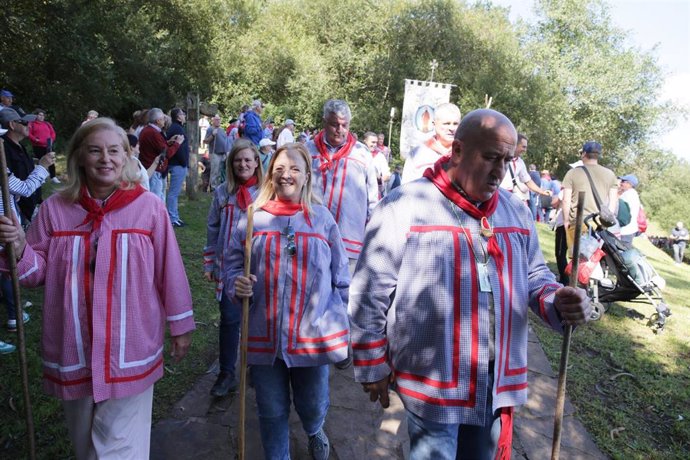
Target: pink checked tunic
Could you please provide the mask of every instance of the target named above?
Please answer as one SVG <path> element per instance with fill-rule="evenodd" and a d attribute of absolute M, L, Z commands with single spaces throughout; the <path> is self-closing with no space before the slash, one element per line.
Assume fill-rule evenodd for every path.
<path fill-rule="evenodd" d="M 221 275 L 224 249 L 230 244 L 232 235 L 236 230 L 240 218 L 246 216 L 246 212 L 238 206 L 236 194 L 228 194 L 227 184 L 223 183 L 215 189 L 213 201 L 209 210 L 207 221 L 207 242 L 203 253 L 204 273 L 213 273 L 216 283 L 216 300 L 221 301 L 224 285 Z M 259 189 L 253 185 L 249 190 L 253 200 L 256 196 Z"/>
<path fill-rule="evenodd" d="M 330 211 L 338 225 L 347 254 L 350 259 L 358 259 L 363 244 L 365 227 L 372 209 L 377 205 L 379 193 L 375 170 L 371 154 L 363 144 L 356 142 L 352 150 L 348 156 L 335 162 L 333 167 L 323 172 L 320 169 L 323 161 L 314 141 L 309 141 L 306 145 L 312 157 L 313 179 L 313 189 L 315 194 L 321 197 L 323 203 Z M 331 155 L 339 149 L 327 145 Z"/>
<path fill-rule="evenodd" d="M 375 382 L 394 372 L 398 391 L 406 408 L 422 418 L 441 423 L 484 424 L 489 359 L 490 319 L 489 303 L 492 299 L 495 316 L 493 410 L 524 404 L 527 398 L 527 343 L 529 307 L 546 323 L 556 330 L 562 329 L 553 304 L 555 292 L 560 286 L 544 262 L 531 215 L 523 203 L 503 189 L 496 209 L 490 220 L 503 255 L 503 264 L 499 267 L 492 256 L 488 256 L 490 292 L 481 292 L 477 265 L 486 259 L 486 244 L 481 242 L 479 222 L 454 205 L 427 179 L 421 179 L 394 190 L 376 208 L 368 225 L 364 248 L 349 293 L 355 373 L 357 382 Z"/>
<path fill-rule="evenodd" d="M 443 156 L 450 154 L 450 149 L 443 155 L 430 147 L 430 145 L 434 145 L 435 138 L 432 138 L 417 146 L 410 151 L 404 165 L 401 181 L 402 185 L 422 177 L 425 170 L 429 168 L 433 168 L 435 163 Z"/>
<path fill-rule="evenodd" d="M 329 211 L 323 206 L 315 205 L 307 223 L 303 211 L 288 215 L 277 216 L 260 209 L 255 213 L 250 272 L 259 278 L 254 285 L 249 317 L 248 360 L 250 364 L 271 365 L 276 358 L 283 359 L 288 367 L 318 366 L 346 359 L 350 333 L 347 312 L 347 295 L 349 283 L 348 259 L 341 241 L 339 229 Z M 234 298 L 234 279 L 244 272 L 244 241 L 246 237 L 246 219 L 242 219 L 226 254 L 223 277 L 229 298 Z M 289 223 L 294 230 L 295 255 L 291 256 L 286 251 L 288 240 L 285 230 Z"/>
<path fill-rule="evenodd" d="M 181 335 L 194 329 L 191 294 L 177 242 L 164 204 L 153 193 L 145 192 L 128 205 L 105 214 L 100 229 L 92 234 L 91 224 L 81 225 L 88 213 L 77 203 L 71 203 L 54 194 L 43 203 L 27 234 L 27 246 L 17 266 L 22 285 L 31 287 L 45 285 L 44 299 L 42 349 L 44 388 L 48 394 L 67 400 L 93 396 L 95 402 L 134 395 L 142 392 L 163 376 L 163 348 L 166 321 L 173 336 Z M 98 238 L 94 273 L 90 269 L 94 238 Z"/>

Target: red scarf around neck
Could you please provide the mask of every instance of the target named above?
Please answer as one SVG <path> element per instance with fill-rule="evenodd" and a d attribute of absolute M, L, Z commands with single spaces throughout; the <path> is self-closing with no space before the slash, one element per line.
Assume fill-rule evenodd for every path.
<path fill-rule="evenodd" d="M 80 192 L 79 204 L 87 211 L 87 216 L 79 226 L 82 226 L 92 222 L 92 227 L 91 232 L 98 230 L 106 213 L 119 209 L 129 204 L 145 192 L 145 189 L 139 185 L 132 189 L 117 188 L 110 197 L 106 198 L 104 206 L 100 206 L 96 200 L 91 197 L 86 186 L 82 185 Z"/>
<path fill-rule="evenodd" d="M 249 191 L 249 188 L 257 184 L 258 180 L 256 176 L 253 176 L 245 182 L 239 185 L 236 193 L 237 199 L 237 203 L 242 211 L 246 211 L 248 207 L 253 201 L 252 197 Z"/>
<path fill-rule="evenodd" d="M 488 220 L 497 208 L 499 197 L 499 191 L 494 192 L 490 199 L 482 203 L 477 207 L 463 196 L 452 183 L 444 169 L 444 165 L 450 161 L 450 157 L 441 157 L 434 165 L 433 171 L 430 167 L 424 172 L 423 176 L 430 180 L 444 196 L 472 217 L 480 221 L 480 224 L 483 229 L 491 229 Z M 494 257 L 499 268 L 503 266 L 503 256 L 497 241 L 496 235 L 492 233 L 488 240 L 488 253 Z"/>
<path fill-rule="evenodd" d="M 348 133 L 346 142 L 331 156 L 325 141 L 325 132 L 322 131 L 314 137 L 314 142 L 320 154 L 321 164 L 319 167 L 320 171 L 323 172 L 334 167 L 335 163 L 349 154 L 357 141 L 352 133 Z"/>
<path fill-rule="evenodd" d="M 308 225 L 311 227 L 311 223 L 309 215 L 308 209 L 303 203 L 294 203 L 276 199 L 268 201 L 268 202 L 260 208 L 276 216 L 291 216 L 301 211 L 304 213 L 305 219 Z"/>

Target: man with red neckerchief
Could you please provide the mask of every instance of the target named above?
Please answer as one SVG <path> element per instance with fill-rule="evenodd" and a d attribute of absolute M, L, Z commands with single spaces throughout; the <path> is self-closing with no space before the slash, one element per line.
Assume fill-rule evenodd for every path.
<path fill-rule="evenodd" d="M 469 113 L 457 128 L 451 156 L 439 159 L 421 179 L 392 191 L 375 209 L 367 228 L 364 246 L 348 295 L 356 381 L 361 382 L 371 401 L 379 401 L 384 408 L 389 406 L 388 390 L 391 386 L 400 396 L 406 408 L 411 459 L 510 459 L 513 408 L 527 401 L 527 362 L 528 306 L 551 328 L 561 332 L 564 324 L 582 324 L 589 318 L 590 304 L 583 290 L 560 285 L 545 264 L 530 211 L 517 197 L 499 187 L 516 147 L 517 134 L 510 120 L 499 112 L 483 108 Z"/>
<path fill-rule="evenodd" d="M 350 271 L 352 272 L 362 248 L 365 226 L 371 212 L 378 201 L 378 188 L 375 170 L 370 152 L 362 143 L 358 142 L 349 130 L 351 112 L 347 103 L 343 100 L 331 99 L 324 104 L 323 113 L 323 130 L 307 143 L 307 148 L 312 158 L 312 165 L 314 173 L 314 193 L 321 198 L 323 203 L 331 212 L 339 228 L 344 245 L 350 261 Z"/>

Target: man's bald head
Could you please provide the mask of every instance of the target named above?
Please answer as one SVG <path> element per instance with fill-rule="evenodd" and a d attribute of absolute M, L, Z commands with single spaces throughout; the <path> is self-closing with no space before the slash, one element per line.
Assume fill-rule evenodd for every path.
<path fill-rule="evenodd" d="M 511 121 L 502 113 L 489 109 L 480 109 L 468 113 L 462 120 L 456 132 L 453 144 L 453 155 L 447 172 L 449 176 L 467 195 L 472 201 L 483 202 L 489 199 L 497 190 L 505 174 L 505 166 L 513 157 L 517 140 L 517 133 Z"/>
<path fill-rule="evenodd" d="M 462 141 L 469 142 L 493 133 L 497 128 L 505 126 L 514 131 L 515 142 L 517 142 L 517 133 L 513 124 L 505 115 L 497 111 L 490 109 L 477 109 L 467 114 L 461 121 L 455 134 L 455 139 Z"/>

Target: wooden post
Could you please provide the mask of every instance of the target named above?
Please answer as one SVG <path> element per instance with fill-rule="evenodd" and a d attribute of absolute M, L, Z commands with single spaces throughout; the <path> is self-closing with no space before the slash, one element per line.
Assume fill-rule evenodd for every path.
<path fill-rule="evenodd" d="M 186 112 L 187 116 L 186 127 L 189 150 L 189 160 L 188 171 L 186 179 L 186 193 L 189 200 L 196 200 L 196 195 L 199 178 L 198 169 L 199 133 L 199 94 L 194 92 L 188 92 L 186 100 Z"/>

